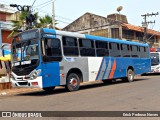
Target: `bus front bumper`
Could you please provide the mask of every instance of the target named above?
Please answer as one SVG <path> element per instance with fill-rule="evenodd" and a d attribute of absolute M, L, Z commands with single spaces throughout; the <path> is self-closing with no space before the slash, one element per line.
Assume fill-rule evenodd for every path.
<path fill-rule="evenodd" d="M 42 88 L 42 77 L 40 76 L 35 79 L 33 80 L 18 80 L 20 81 L 12 79 L 11 78 L 12 87 L 19 87 L 32 88 Z"/>

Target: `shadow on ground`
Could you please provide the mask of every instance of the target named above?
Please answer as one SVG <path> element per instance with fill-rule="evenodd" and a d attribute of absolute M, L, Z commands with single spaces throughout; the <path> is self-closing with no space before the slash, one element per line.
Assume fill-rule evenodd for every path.
<path fill-rule="evenodd" d="M 144 74 L 141 76 L 160 76 L 160 73 L 146 73 L 148 74 Z"/>
<path fill-rule="evenodd" d="M 38 91 L 31 92 L 25 93 L 16 94 L 15 96 L 47 96 L 57 94 L 67 93 L 66 89 L 63 87 L 59 88 L 54 88 L 56 89 L 51 92 L 47 92 L 42 90 Z M 116 81 L 104 83 L 101 81 L 89 83 L 81 85 L 80 90 L 90 89 L 95 88 L 101 87 L 108 86 L 116 84 L 126 84 L 124 83 L 128 84 L 128 82 L 125 82 L 121 80 L 118 80 Z M 139 78 L 138 80 L 138 78 L 133 81 L 135 82 L 139 82 L 143 80 L 149 80 L 149 78 Z"/>

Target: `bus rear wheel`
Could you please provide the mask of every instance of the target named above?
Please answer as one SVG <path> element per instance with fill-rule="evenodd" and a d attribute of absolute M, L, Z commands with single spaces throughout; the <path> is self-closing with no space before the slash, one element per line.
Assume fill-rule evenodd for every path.
<path fill-rule="evenodd" d="M 51 87 L 48 87 L 42 89 L 47 92 L 52 92 L 54 90 L 55 86 Z"/>
<path fill-rule="evenodd" d="M 80 79 L 78 75 L 74 73 L 70 73 L 67 77 L 66 83 L 66 87 L 65 85 L 66 90 L 70 92 L 75 91 L 77 91 L 79 89 L 80 85 Z"/>
<path fill-rule="evenodd" d="M 134 78 L 134 71 L 132 69 L 128 69 L 127 72 L 127 77 L 122 79 L 125 81 L 128 82 L 133 82 Z"/>

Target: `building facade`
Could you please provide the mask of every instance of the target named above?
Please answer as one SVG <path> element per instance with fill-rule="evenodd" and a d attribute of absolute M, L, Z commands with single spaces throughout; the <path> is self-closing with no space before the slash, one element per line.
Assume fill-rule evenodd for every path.
<path fill-rule="evenodd" d="M 13 26 L 13 21 L 19 21 L 19 12 L 15 12 L 17 11 L 16 9 L 9 6 L 8 5 L 0 4 L 0 48 L 1 48 L 2 45 L 10 43 L 8 44 L 10 44 L 12 40 L 12 38 L 8 38 L 8 37 L 11 33 L 13 29 L 12 24 Z M 0 61 L 0 79 L 1 77 L 1 76 L 6 74 L 6 66 L 4 62 Z M 1 57 L 2 55 L 2 49 L 0 49 L 0 54 Z"/>
<path fill-rule="evenodd" d="M 64 28 L 61 30 L 68 31 L 77 32 L 99 36 L 107 37 L 111 38 L 115 38 L 125 40 L 140 42 L 145 42 L 143 41 L 144 33 L 144 28 L 142 27 L 133 25 L 128 23 L 127 18 L 125 15 L 119 14 L 111 14 L 106 17 L 101 16 L 90 13 L 86 12 L 88 13 L 86 13 L 77 19 L 73 22 L 68 25 Z M 160 32 L 154 30 L 148 29 L 147 32 L 147 42 L 149 43 L 150 47 L 159 48 L 160 46 Z"/>
<path fill-rule="evenodd" d="M 13 21 L 19 21 L 19 12 L 15 12 L 17 11 L 16 9 L 9 6 L 8 5 L 0 4 L 0 45 L 1 47 L 2 43 L 11 43 L 11 39 L 13 38 L 7 38 L 10 33 L 11 33 L 13 29 L 12 24 L 13 26 Z"/>

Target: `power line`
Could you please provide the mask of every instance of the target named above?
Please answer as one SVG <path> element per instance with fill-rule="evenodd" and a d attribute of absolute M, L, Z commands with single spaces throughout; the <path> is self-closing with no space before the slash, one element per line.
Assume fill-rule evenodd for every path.
<path fill-rule="evenodd" d="M 155 33 L 151 36 L 149 36 L 151 37 L 146 40 L 149 41 L 155 34 Z M 160 32 L 160 28 L 159 30 L 156 32 Z"/>
<path fill-rule="evenodd" d="M 56 16 L 58 15 L 54 16 L 60 18 L 70 21 L 75 21 L 61 16 Z"/>
<path fill-rule="evenodd" d="M 70 23 L 59 19 L 55 19 L 59 22 L 61 22 L 66 24 L 70 24 Z M 48 14 L 48 13 L 42 10 L 38 10 L 38 12 L 42 12 Z M 51 13 L 48 15 L 52 16 Z M 64 18 L 63 16 L 63 19 L 67 19 L 68 18 Z M 56 18 L 57 16 L 56 14 L 55 16 Z M 60 18 L 61 18 L 59 15 L 58 17 Z M 70 21 L 72 21 L 71 19 Z"/>
<path fill-rule="evenodd" d="M 50 4 L 52 2 L 48 3 L 47 3 L 40 7 L 39 9 L 44 7 Z M 36 6 L 36 8 L 37 8 L 37 7 Z"/>
<path fill-rule="evenodd" d="M 34 4 L 36 0 L 34 0 L 33 5 L 32 3 L 32 8 Z"/>
<path fill-rule="evenodd" d="M 56 19 L 58 21 L 66 24 L 70 24 L 70 23 L 60 20 Z"/>
<path fill-rule="evenodd" d="M 63 20 L 72 21 L 70 22 L 75 21 L 68 18 L 63 17 L 58 15 L 55 15 L 55 17 L 65 19 Z M 43 10 L 39 10 L 38 8 L 38 12 L 45 13 L 51 15 L 51 13 L 49 13 Z"/>
<path fill-rule="evenodd" d="M 32 6 L 36 8 L 45 4 L 52 2 L 52 0 L 50 0 L 48 1 L 43 3 L 36 6 Z"/>

